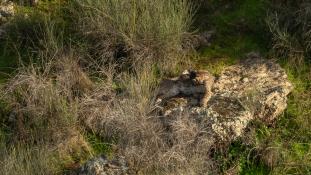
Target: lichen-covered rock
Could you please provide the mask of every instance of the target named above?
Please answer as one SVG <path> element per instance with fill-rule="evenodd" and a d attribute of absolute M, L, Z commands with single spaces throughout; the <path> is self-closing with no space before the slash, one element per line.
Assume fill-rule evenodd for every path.
<path fill-rule="evenodd" d="M 240 63 L 227 68 L 216 78 L 206 71 L 192 71 L 188 70 L 184 72 L 178 77 L 163 80 L 160 84 L 156 101 L 156 108 L 149 113 L 150 119 L 154 119 L 161 130 L 163 140 L 173 147 L 175 142 L 185 144 L 194 147 L 198 150 L 204 150 L 204 154 L 209 154 L 209 151 L 231 143 L 240 137 L 242 137 L 250 122 L 255 119 L 260 119 L 268 124 L 275 120 L 286 108 L 287 96 L 293 89 L 292 85 L 288 80 L 285 72 L 279 65 L 271 60 L 260 59 L 257 55 L 252 55 L 250 58 Z M 90 172 L 94 174 L 103 174 L 124 173 L 122 168 L 111 169 L 107 168 L 108 163 L 107 159 L 99 159 L 99 161 L 91 161 L 85 165 L 81 172 Z M 101 133 L 103 126 L 109 126 L 97 119 L 92 124 L 88 125 L 91 129 Z M 109 113 L 100 113 L 96 116 L 115 116 L 122 117 L 124 113 L 111 112 Z M 98 105 L 101 108 L 106 105 Z M 91 109 L 95 112 L 100 110 Z"/>
<path fill-rule="evenodd" d="M 158 98 L 165 97 L 165 103 L 162 103 L 162 115 L 169 119 L 163 119 L 165 126 L 169 126 L 169 123 L 175 118 L 172 116 L 181 115 L 187 113 L 198 122 L 198 125 L 202 126 L 209 135 L 211 140 L 226 142 L 230 142 L 236 139 L 242 135 L 249 122 L 256 118 L 260 119 L 268 124 L 275 120 L 285 109 L 287 105 L 287 95 L 292 91 L 293 87 L 288 80 L 285 72 L 278 64 L 271 60 L 265 60 L 254 54 L 244 61 L 236 65 L 229 67 L 222 72 L 220 76 L 216 79 L 205 71 L 203 76 L 198 73 L 191 74 L 185 78 L 177 78 L 171 79 L 173 83 L 167 83 L 164 81 L 160 84 L 161 94 Z M 171 99 L 176 99 L 189 101 L 199 98 L 200 103 L 193 103 L 190 105 L 183 103 L 181 104 Z M 202 78 L 202 81 L 196 81 L 199 83 L 193 83 L 193 81 Z M 166 105 L 170 102 L 176 105 Z M 199 86 L 201 90 L 196 90 Z M 183 93 L 186 89 L 187 93 Z M 184 73 L 183 75 L 189 75 Z"/>
<path fill-rule="evenodd" d="M 77 175 L 127 175 L 128 169 L 128 168 L 125 161 L 121 158 L 114 160 L 111 161 L 109 160 L 104 156 L 100 156 L 100 157 L 95 158 L 87 162 L 81 167 L 77 173 Z"/>
<path fill-rule="evenodd" d="M 14 15 L 14 6 L 13 2 L 6 0 L 4 0 L 0 2 L 0 24 L 1 24 L 7 21 L 8 18 Z"/>
<path fill-rule="evenodd" d="M 204 121 L 204 125 L 208 125 L 207 130 L 210 130 L 213 134 L 212 136 L 221 141 L 229 142 L 241 136 L 244 130 L 248 124 L 253 118 L 252 114 L 244 107 L 238 99 L 220 96 L 214 96 L 210 101 L 209 106 L 205 109 L 206 113 Z"/>
<path fill-rule="evenodd" d="M 293 87 L 287 78 L 285 71 L 277 64 L 273 60 L 268 60 L 252 57 L 239 64 L 229 67 L 222 72 L 219 78 L 215 83 L 213 87 L 213 92 L 216 94 L 221 94 L 230 97 L 244 99 L 244 103 L 249 107 L 252 113 L 254 113 L 254 117 L 259 118 L 266 122 L 271 122 L 284 111 L 287 105 L 287 95 L 292 91 Z"/>
<path fill-rule="evenodd" d="M 189 115 L 193 119 L 197 121 L 197 124 L 204 128 L 204 130 L 208 133 L 208 137 L 211 142 L 229 142 L 237 138 L 242 135 L 244 130 L 247 126 L 249 122 L 253 119 L 253 116 L 249 110 L 244 107 L 238 99 L 220 96 L 217 95 L 212 97 L 207 107 L 192 107 L 180 106 L 170 109 L 166 110 L 163 117 L 161 118 L 166 128 L 170 126 L 174 121 L 176 116 L 185 115 Z"/>

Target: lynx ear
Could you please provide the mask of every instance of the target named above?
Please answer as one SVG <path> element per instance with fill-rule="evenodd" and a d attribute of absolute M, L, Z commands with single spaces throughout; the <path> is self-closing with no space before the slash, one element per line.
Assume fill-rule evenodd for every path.
<path fill-rule="evenodd" d="M 188 70 L 184 70 L 182 73 L 182 75 L 190 75 L 190 72 L 192 71 Z"/>
<path fill-rule="evenodd" d="M 191 78 L 189 79 L 195 79 L 197 76 L 197 72 L 193 70 L 191 70 L 190 73 L 189 77 Z"/>
<path fill-rule="evenodd" d="M 184 80 L 189 79 L 195 79 L 197 75 L 196 71 L 188 69 L 188 70 L 183 71 L 182 75 L 179 77 Z"/>
<path fill-rule="evenodd" d="M 180 80 L 185 80 L 190 79 L 190 71 L 188 70 L 184 70 L 186 71 L 183 71 L 181 75 L 179 77 Z"/>

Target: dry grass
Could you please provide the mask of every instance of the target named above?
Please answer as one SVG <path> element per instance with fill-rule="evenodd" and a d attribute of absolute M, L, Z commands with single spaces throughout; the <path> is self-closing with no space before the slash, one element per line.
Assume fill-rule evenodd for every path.
<path fill-rule="evenodd" d="M 7 101 L 9 114 L 5 120 L 10 124 L 16 142 L 32 146 L 45 144 L 50 151 L 40 150 L 50 154 L 56 154 L 63 166 L 82 161 L 90 155 L 92 151 L 81 135 L 82 128 L 80 122 L 88 129 L 93 131 L 103 137 L 117 140 L 117 149 L 116 153 L 125 156 L 133 173 L 152 174 L 199 174 L 211 170 L 212 164 L 209 160 L 208 152 L 211 146 L 207 136 L 202 135 L 204 129 L 194 121 L 188 115 L 180 116 L 166 124 L 156 116 L 150 115 L 155 107 L 153 103 L 156 90 L 157 78 L 151 73 L 153 68 L 148 64 L 144 67 L 135 70 L 136 74 L 128 73 L 116 77 L 114 67 L 105 67 L 96 74 L 103 78 L 93 83 L 85 72 L 78 64 L 75 54 L 59 56 L 57 61 L 53 59 L 42 67 L 32 66 L 21 68 L 18 74 L 9 82 L 4 90 L 3 100 Z M 42 167 L 33 167 L 27 164 L 17 166 L 30 166 L 27 172 L 35 174 L 43 174 L 45 164 L 44 160 Z M 12 160 L 13 164 L 20 159 L 32 160 L 32 157 L 23 158 L 26 150 L 18 149 L 17 160 Z M 123 88 L 123 92 L 117 95 L 113 83 L 117 80 Z M 17 174 L 19 170 L 9 169 L 6 164 L 1 167 L 8 169 L 8 173 Z M 3 153 L 5 157 L 14 155 L 15 151 Z M 57 174 L 60 169 L 53 169 L 52 165 L 51 174 Z M 49 161 L 48 157 L 40 157 L 46 161 Z"/>
<path fill-rule="evenodd" d="M 7 102 L 6 109 L 9 113 L 3 116 L 2 120 L 8 125 L 9 132 L 11 132 L 11 136 L 6 142 L 11 143 L 9 147 L 5 149 L 6 151 L 2 153 L 2 157 L 12 157 L 12 162 L 7 162 L 1 166 L 6 169 L 9 174 L 18 174 L 19 170 L 23 171 L 23 168 L 27 168 L 27 173 L 32 174 L 45 174 L 44 172 L 51 174 L 56 174 L 52 163 L 50 168 L 40 167 L 33 167 L 36 161 L 49 161 L 44 153 L 39 159 L 40 152 L 57 156 L 56 163 L 63 166 L 73 163 L 82 161 L 88 158 L 92 153 L 92 151 L 82 134 L 82 129 L 78 124 L 78 97 L 83 93 L 87 93 L 92 86 L 91 82 L 71 55 L 64 55 L 56 60 L 51 60 L 41 67 L 37 65 L 32 65 L 20 68 L 19 73 L 9 81 L 2 91 L 3 95 L 0 100 Z M 11 163 L 19 165 L 21 169 L 17 169 L 8 167 Z M 24 159 L 31 162 L 24 165 L 20 159 Z M 38 159 L 33 162 L 32 159 Z M 21 144 L 23 146 L 15 146 Z"/>
<path fill-rule="evenodd" d="M 50 140 L 54 134 L 56 140 L 61 140 L 62 138 L 58 136 L 56 131 L 62 128 L 71 128 L 75 125 L 77 118 L 77 108 L 75 103 L 74 94 L 75 89 L 85 89 L 89 82 L 82 78 L 86 77 L 81 73 L 77 67 L 73 73 L 71 69 L 75 64 L 66 60 L 60 60 L 63 64 L 56 73 L 52 73 L 53 69 L 58 69 L 57 65 L 53 67 L 53 62 L 52 60 L 43 67 L 39 67 L 32 65 L 21 69 L 17 75 L 8 83 L 4 91 L 3 99 L 10 105 L 7 107 L 14 111 L 8 120 L 17 122 L 17 129 L 14 131 L 18 132 L 21 137 L 20 139 L 34 137 L 35 139 L 44 140 L 46 135 L 51 135 Z M 46 126 L 56 126 L 59 128 L 46 128 Z M 42 131 L 50 130 L 48 133 Z M 83 83 L 80 79 L 85 80 Z M 75 76 L 71 75 L 75 73 Z"/>
<path fill-rule="evenodd" d="M 156 87 L 155 78 L 150 75 L 153 69 L 148 66 L 137 71 L 136 76 L 122 76 L 120 81 L 124 82 L 122 86 L 126 89 L 123 94 L 116 96 L 113 100 L 104 102 L 95 95 L 89 97 L 81 103 L 81 117 L 87 127 L 105 138 L 116 139 L 118 149 L 116 153 L 125 156 L 130 166 L 131 170 L 134 174 L 203 174 L 212 170 L 212 163 L 209 159 L 208 151 L 211 147 L 211 141 L 208 136 L 204 135 L 204 130 L 197 122 L 192 120 L 188 115 L 179 116 L 167 123 L 157 116 L 151 113 L 155 107 L 153 101 L 155 94 Z M 105 86 L 100 83 L 98 87 Z M 100 94 L 105 94 L 98 91 L 96 92 Z M 104 85 L 108 83 L 103 81 Z"/>
<path fill-rule="evenodd" d="M 288 1 L 288 3 L 284 3 L 276 2 L 273 11 L 269 15 L 267 19 L 267 23 L 273 36 L 273 48 L 278 57 L 288 58 L 288 62 L 296 67 L 297 69 L 305 63 L 304 61 L 309 59 L 311 50 L 311 31 L 310 27 L 311 7 L 311 3 L 307 1 L 303 0 L 301 1 Z"/>
<path fill-rule="evenodd" d="M 182 0 L 170 0 L 172 1 L 160 0 L 151 1 L 143 0 L 133 0 L 129 1 L 117 0 L 96 0 L 92 1 L 84 0 L 75 0 L 73 4 L 73 13 L 78 27 L 76 27 L 85 38 L 91 41 L 91 53 L 95 55 L 98 60 L 104 62 L 111 61 L 124 64 L 131 67 L 138 67 L 146 61 L 151 60 L 170 70 L 165 63 L 170 63 L 169 65 L 177 64 L 176 60 L 181 56 L 182 48 L 181 50 L 183 36 L 188 32 L 192 21 L 193 13 L 194 9 L 190 2 Z"/>
<path fill-rule="evenodd" d="M 174 72 L 185 57 L 182 51 L 182 39 L 189 29 L 192 19 L 193 7 L 188 1 L 180 0 L 167 1 L 163 0 L 150 1 L 142 0 L 125 1 L 121 0 L 96 0 L 92 1 L 84 0 L 75 0 L 69 8 L 77 21 L 73 23 L 78 32 L 84 36 L 83 41 L 87 41 L 88 54 L 78 49 L 79 56 L 72 51 L 64 41 L 63 34 L 57 23 L 48 17 L 44 19 L 32 28 L 33 20 L 37 17 L 26 19 L 22 17 L 17 18 L 17 37 L 15 41 L 27 47 L 31 46 L 30 52 L 34 52 L 36 60 L 28 65 L 22 65 L 1 91 L 1 101 L 5 101 L 7 114 L 3 116 L 2 122 L 6 124 L 11 136 L 3 141 L 4 149 L 0 156 L 11 161 L 1 162 L 0 168 L 7 170 L 8 174 L 18 174 L 23 171 L 27 174 L 61 174 L 63 168 L 83 161 L 94 153 L 84 138 L 83 133 L 85 128 L 99 134 L 101 137 L 116 140 L 116 153 L 125 156 L 132 172 L 143 174 L 203 174 L 212 169 L 212 164 L 209 160 L 210 139 L 202 133 L 204 129 L 187 115 L 177 117 L 169 123 L 169 129 L 158 116 L 151 115 L 155 107 L 153 103 L 159 79 L 165 71 Z M 21 36 L 31 30 L 25 39 Z M 126 69 L 119 68 L 126 64 Z M 89 66 L 93 69 L 84 69 Z"/>
<path fill-rule="evenodd" d="M 29 174 L 56 174 L 61 173 L 61 168 L 67 167 L 80 162 L 92 155 L 92 150 L 81 135 L 82 128 L 80 122 L 88 129 L 100 134 L 104 138 L 109 138 L 117 141 L 117 154 L 124 156 L 128 160 L 132 172 L 146 174 L 174 174 L 178 172 L 182 174 L 196 174 L 209 171 L 212 164 L 208 159 L 208 152 L 211 142 L 202 136 L 198 142 L 197 138 L 203 130 L 195 121 L 190 120 L 187 115 L 178 117 L 172 122 L 169 130 L 160 118 L 149 114 L 154 110 L 153 100 L 155 93 L 157 81 L 156 74 L 149 74 L 154 71 L 152 64 L 147 64 L 143 67 L 135 69 L 134 73 L 124 73 L 118 76 L 114 66 L 104 67 L 97 72 L 97 76 L 102 78 L 93 83 L 87 73 L 79 66 L 77 57 L 73 54 L 55 54 L 60 56 L 52 59 L 41 66 L 33 64 L 27 67 L 20 68 L 19 72 L 4 88 L 4 95 L 2 99 L 8 104 L 6 107 L 10 114 L 5 116 L 5 120 L 12 132 L 14 146 L 21 143 L 28 149 L 25 150 L 15 146 L 11 149 L 5 148 L 2 157 L 18 157 L 10 162 L 1 165 L 8 173 L 15 174 L 20 171 L 24 171 Z M 37 147 L 39 151 L 47 153 L 37 160 L 45 159 L 40 164 L 34 163 L 19 165 L 21 159 L 31 160 L 36 159 L 37 153 L 31 150 Z M 122 93 L 117 94 L 114 85 L 117 81 L 122 88 Z M 10 168 L 11 164 L 16 164 L 20 169 Z M 52 168 L 44 170 L 49 163 Z"/>
<path fill-rule="evenodd" d="M 16 175 L 20 174 L 29 175 L 46 175 L 59 174 L 61 170 L 61 166 L 57 160 L 57 156 L 53 155 L 53 153 L 49 148 L 33 147 L 29 148 L 26 144 L 14 147 L 1 150 L 1 156 L 0 160 L 1 174 L 6 175 Z"/>
<path fill-rule="evenodd" d="M 126 99 L 123 104 L 115 104 L 114 109 L 103 110 L 90 127 L 97 131 L 100 131 L 101 137 L 116 137 L 118 141 L 118 153 L 126 157 L 132 171 L 143 174 L 198 174 L 210 171 L 211 169 L 210 161 L 208 155 L 208 151 L 210 148 L 210 141 L 203 137 L 199 137 L 200 141 L 197 140 L 199 136 L 203 131 L 195 122 L 190 120 L 188 116 L 181 116 L 170 124 L 172 129 L 172 132 L 167 130 L 159 118 L 146 115 L 137 105 L 141 105 Z"/>

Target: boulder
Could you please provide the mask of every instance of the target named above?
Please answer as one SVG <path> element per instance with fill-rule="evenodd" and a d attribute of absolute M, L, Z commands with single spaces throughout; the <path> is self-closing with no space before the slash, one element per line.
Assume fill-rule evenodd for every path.
<path fill-rule="evenodd" d="M 7 21 L 9 17 L 13 16 L 15 12 L 14 10 L 14 6 L 13 2 L 7 0 L 3 0 L 5 1 L 0 2 L 0 24 L 1 24 Z"/>
<path fill-rule="evenodd" d="M 213 88 L 212 93 L 233 98 L 237 98 L 241 100 L 244 104 L 253 114 L 254 118 L 258 118 L 264 121 L 269 123 L 273 121 L 286 109 L 287 103 L 287 96 L 293 89 L 292 84 L 288 81 L 287 76 L 284 70 L 277 64 L 272 60 L 267 60 L 253 57 L 248 59 L 247 59 L 239 64 L 231 66 L 226 69 L 222 72 L 220 76 L 214 84 Z"/>
<path fill-rule="evenodd" d="M 287 105 L 287 96 L 294 88 L 287 78 L 285 71 L 276 63 L 272 60 L 263 59 L 255 54 L 250 54 L 247 59 L 235 65 L 226 68 L 219 76 L 215 77 L 207 71 L 201 70 L 187 70 L 177 77 L 164 79 L 159 86 L 156 98 L 156 108 L 149 113 L 150 119 L 154 119 L 165 133 L 162 135 L 169 145 L 182 140 L 182 136 L 190 133 L 183 133 L 184 129 L 190 126 L 195 129 L 188 137 L 194 137 L 187 140 L 187 143 L 198 150 L 201 150 L 208 155 L 213 150 L 227 145 L 239 138 L 244 136 L 245 131 L 251 121 L 258 119 L 263 121 L 268 125 L 272 124 L 285 109 Z M 124 174 L 128 173 L 125 163 L 116 165 L 111 163 L 104 157 L 100 157 L 86 163 L 81 169 L 80 175 L 97 174 Z M 105 124 L 97 119 L 91 124 L 87 126 L 91 129 L 100 132 Z M 112 112 L 106 115 L 119 116 L 125 115 L 122 113 Z M 106 114 L 101 114 L 99 118 Z M 101 108 L 106 105 L 100 105 Z"/>
<path fill-rule="evenodd" d="M 4 37 L 6 33 L 6 26 L 9 18 L 13 16 L 15 12 L 14 9 L 14 3 L 12 1 L 6 0 L 2 0 L 0 3 L 0 39 L 4 38 Z"/>
<path fill-rule="evenodd" d="M 160 114 L 165 127 L 169 127 L 170 125 L 178 115 L 188 114 L 197 121 L 197 124 L 204 128 L 209 137 L 215 144 L 219 142 L 225 143 L 229 143 L 242 136 L 249 123 L 255 119 L 260 119 L 268 125 L 272 123 L 285 109 L 287 105 L 287 95 L 293 90 L 293 86 L 288 80 L 285 71 L 276 63 L 272 60 L 263 59 L 256 55 L 250 54 L 246 60 L 227 68 L 216 78 L 205 71 L 187 71 L 180 76 L 169 80 L 165 80 L 160 84 L 157 102 L 161 110 Z M 197 72 L 205 72 L 203 76 Z M 200 79 L 200 81 L 195 80 Z"/>

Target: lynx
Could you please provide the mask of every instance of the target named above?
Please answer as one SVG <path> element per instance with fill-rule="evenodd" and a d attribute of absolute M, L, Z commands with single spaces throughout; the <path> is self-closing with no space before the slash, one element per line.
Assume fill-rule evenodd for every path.
<path fill-rule="evenodd" d="M 209 72 L 201 70 L 200 71 L 186 70 L 178 77 L 173 78 L 169 79 L 164 79 L 160 84 L 157 97 L 157 102 L 162 102 L 163 100 L 167 100 L 173 97 L 185 97 L 198 99 L 200 105 L 202 106 L 206 106 L 208 101 L 211 96 L 211 88 L 213 84 L 214 80 L 214 78 Z"/>

